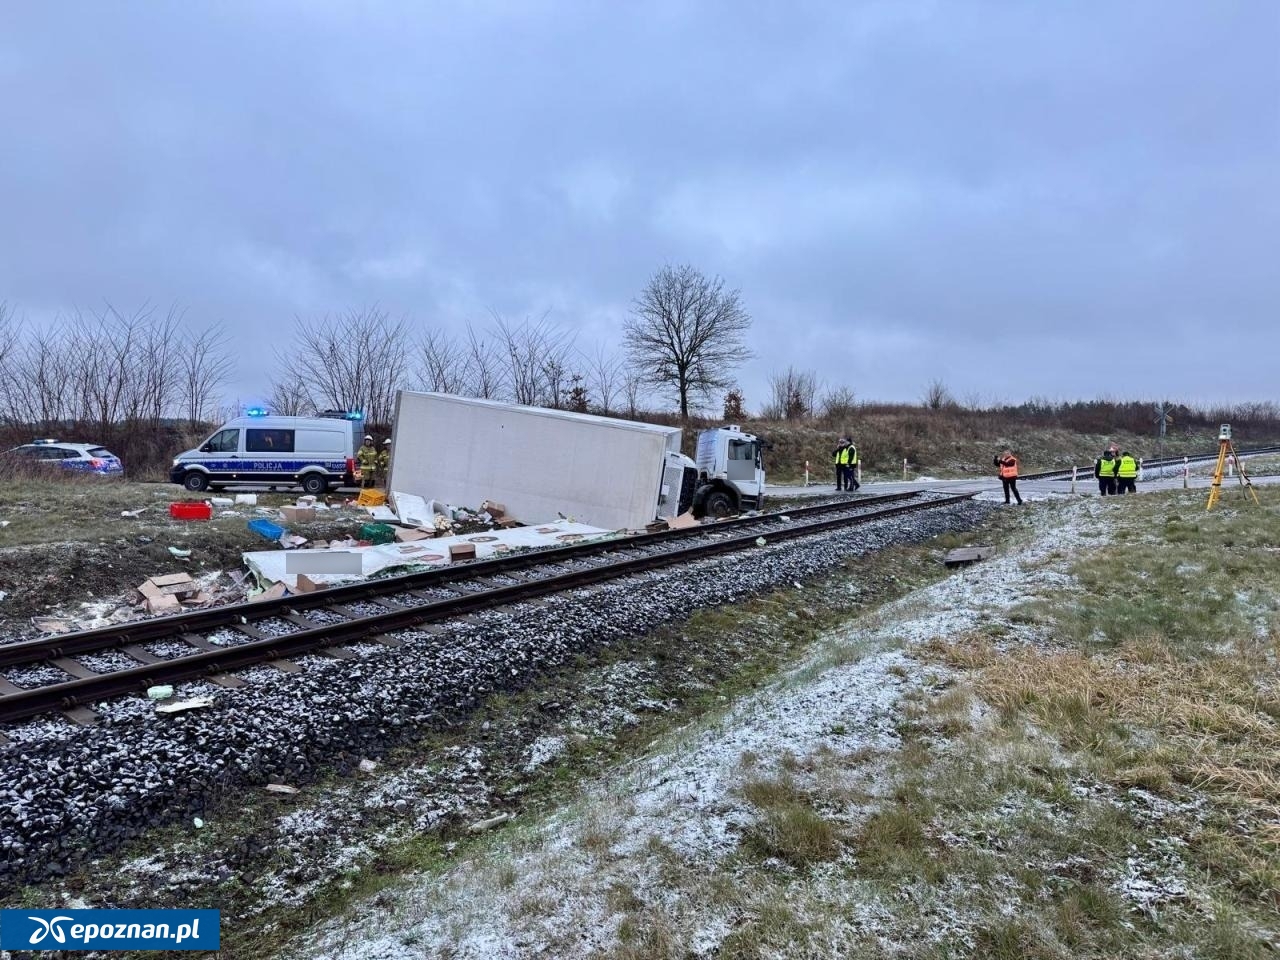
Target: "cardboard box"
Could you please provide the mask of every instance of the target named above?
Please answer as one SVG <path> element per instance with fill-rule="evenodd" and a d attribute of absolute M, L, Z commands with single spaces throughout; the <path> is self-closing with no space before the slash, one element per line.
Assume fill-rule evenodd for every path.
<path fill-rule="evenodd" d="M 278 582 L 264 591 L 254 596 L 249 598 L 249 602 L 258 602 L 281 598 L 287 594 L 287 589 L 284 583 Z"/>
<path fill-rule="evenodd" d="M 509 529 L 523 526 L 517 519 L 510 517 L 505 517 L 496 521 L 496 526 L 500 529 Z"/>
<path fill-rule="evenodd" d="M 406 543 L 410 543 L 420 540 L 433 538 L 434 533 L 419 529 L 400 527 L 395 528 L 395 538 L 397 542 Z"/>
<path fill-rule="evenodd" d="M 505 505 L 501 503 L 490 501 L 485 501 L 482 505 L 482 511 L 488 513 L 495 521 L 500 520 L 506 516 L 507 509 Z"/>
<path fill-rule="evenodd" d="M 449 554 L 451 562 L 468 560 L 472 560 L 476 558 L 476 549 L 474 544 L 466 543 L 449 545 Z"/>
<path fill-rule="evenodd" d="M 154 597 L 148 597 L 145 603 L 145 609 L 150 613 L 156 614 L 177 612 L 181 609 L 181 605 L 176 597 L 172 595 L 162 595 Z"/>
<path fill-rule="evenodd" d="M 667 524 L 670 529 L 683 529 L 696 527 L 700 525 L 700 521 L 695 518 L 691 512 L 686 512 L 668 520 Z"/>
<path fill-rule="evenodd" d="M 325 586 L 316 582 L 305 574 L 299 574 L 296 579 L 295 593 L 305 593 L 314 592 L 325 588 Z"/>
<path fill-rule="evenodd" d="M 280 513 L 285 521 L 293 523 L 310 522 L 315 520 L 316 516 L 316 512 L 314 506 L 285 506 L 280 508 Z"/>

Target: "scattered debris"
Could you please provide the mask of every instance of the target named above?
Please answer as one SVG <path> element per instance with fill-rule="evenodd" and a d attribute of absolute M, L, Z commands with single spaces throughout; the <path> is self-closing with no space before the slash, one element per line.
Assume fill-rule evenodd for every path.
<path fill-rule="evenodd" d="M 363 773 L 370 774 L 374 772 L 378 766 L 378 763 L 372 760 L 366 759 L 361 759 L 358 766 L 359 771 Z"/>
<path fill-rule="evenodd" d="M 767 544 L 767 540 L 763 537 L 758 537 L 755 542 L 757 546 L 763 547 Z"/>
<path fill-rule="evenodd" d="M 280 508 L 280 514 L 286 522 L 294 523 L 311 522 L 315 520 L 316 516 L 316 512 L 314 506 L 284 506 Z"/>
<path fill-rule="evenodd" d="M 386 504 L 387 500 L 386 494 L 381 491 L 370 488 L 366 488 L 361 491 L 356 500 L 356 504 L 361 507 L 381 506 Z"/>
<path fill-rule="evenodd" d="M 192 550 L 179 548 L 175 546 L 169 546 L 167 549 L 170 554 L 176 558 L 189 558 L 192 554 Z"/>
<path fill-rule="evenodd" d="M 247 522 L 247 527 L 265 538 L 269 540 L 279 540 L 285 532 L 284 528 L 264 518 L 256 518 Z"/>
<path fill-rule="evenodd" d="M 474 544 L 468 543 L 458 543 L 449 546 L 449 556 L 451 562 L 456 562 L 468 560 L 474 560 L 476 557 L 476 548 Z"/>
<path fill-rule="evenodd" d="M 284 583 L 278 582 L 268 588 L 261 591 L 256 594 L 249 597 L 249 602 L 257 602 L 282 598 L 287 595 L 288 591 Z"/>
<path fill-rule="evenodd" d="M 73 625 L 70 621 L 60 618 L 45 616 L 32 617 L 32 623 L 40 632 L 54 634 L 59 634 L 73 631 Z"/>
<path fill-rule="evenodd" d="M 503 824 L 513 819 L 513 815 L 509 813 L 503 813 L 495 816 L 472 824 L 469 828 L 469 832 L 474 833 L 481 833 L 487 831 Z"/>
<path fill-rule="evenodd" d="M 975 547 L 966 547 L 953 549 L 944 555 L 943 562 L 948 567 L 956 567 L 968 565 L 988 558 L 994 555 L 994 549 L 989 546 L 979 546 Z"/>
<path fill-rule="evenodd" d="M 203 696 L 192 699 L 157 705 L 156 713 L 172 714 L 190 711 L 190 710 L 208 708 L 215 703 L 213 696 Z"/>
<path fill-rule="evenodd" d="M 280 794 L 290 795 L 299 794 L 299 789 L 290 785 L 277 783 L 268 783 L 265 788 L 269 792 Z"/>
<path fill-rule="evenodd" d="M 254 493 L 249 493 L 245 494 L 235 494 L 234 501 L 236 504 L 257 505 L 257 495 Z"/>
<path fill-rule="evenodd" d="M 199 817 L 193 817 L 193 825 L 198 829 L 203 829 L 205 825 L 205 821 Z"/>
<path fill-rule="evenodd" d="M 670 518 L 666 522 L 666 526 L 671 529 L 685 529 L 699 526 L 700 522 L 695 518 L 691 512 L 686 512 Z"/>
<path fill-rule="evenodd" d="M 171 518 L 181 520 L 210 520 L 212 516 L 212 504 L 202 501 L 180 501 L 169 504 L 169 513 Z"/>
<path fill-rule="evenodd" d="M 148 688 L 147 693 L 147 697 L 152 700 L 166 700 L 173 696 L 174 692 L 174 688 L 170 685 L 157 685 Z"/>

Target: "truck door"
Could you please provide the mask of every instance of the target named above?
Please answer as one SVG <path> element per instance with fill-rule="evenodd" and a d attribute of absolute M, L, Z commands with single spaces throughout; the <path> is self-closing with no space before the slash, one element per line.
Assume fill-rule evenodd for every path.
<path fill-rule="evenodd" d="M 757 465 L 760 452 L 759 443 L 753 440 L 735 440 L 729 440 L 727 455 L 727 465 L 726 478 L 738 491 L 745 506 L 757 507 L 762 493 L 760 476 L 762 472 Z"/>

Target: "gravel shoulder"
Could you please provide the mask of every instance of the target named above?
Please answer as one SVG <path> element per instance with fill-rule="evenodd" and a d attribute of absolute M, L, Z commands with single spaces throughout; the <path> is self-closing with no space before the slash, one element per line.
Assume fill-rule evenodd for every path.
<path fill-rule="evenodd" d="M 178 693 L 214 695 L 214 708 L 158 719 L 143 701 L 126 701 L 104 708 L 104 723 L 86 729 L 48 720 L 5 731 L 13 739 L 0 756 L 0 875 L 8 904 L 213 906 L 223 908 L 227 956 L 266 956 L 299 921 L 299 907 L 326 912 L 381 878 L 470 847 L 475 825 L 554 802 L 563 783 L 633 751 L 668 723 L 705 713 L 735 691 L 759 682 L 806 643 L 822 619 L 901 592 L 910 581 L 939 576 L 936 536 L 972 529 L 990 513 L 986 506 L 966 504 L 700 564 L 677 576 L 662 572 L 460 622 L 433 633 L 403 633 L 398 651 L 370 644 L 358 664 L 303 657 L 304 674 L 288 677 L 263 668 L 239 691 L 188 685 Z M 855 563 L 866 576 L 831 599 L 810 599 L 805 583 L 841 567 Z M 796 601 L 792 628 L 779 633 L 769 611 Z M 269 782 L 300 792 L 267 792 Z"/>

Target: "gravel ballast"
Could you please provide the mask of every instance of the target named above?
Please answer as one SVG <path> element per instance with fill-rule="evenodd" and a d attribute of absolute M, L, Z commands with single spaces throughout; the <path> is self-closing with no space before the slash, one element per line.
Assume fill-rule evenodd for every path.
<path fill-rule="evenodd" d="M 67 874 L 83 858 L 106 852 L 152 827 L 202 813 L 208 804 L 240 787 L 274 781 L 305 783 L 325 766 L 356 756 L 378 757 L 386 749 L 455 722 L 494 692 L 524 689 L 543 671 L 551 670 L 592 649 L 624 641 L 686 618 L 699 608 L 729 603 L 832 570 L 852 557 L 895 544 L 918 543 L 945 532 L 972 527 L 992 509 L 986 504 L 963 502 L 645 574 L 580 591 L 440 625 L 437 632 L 404 631 L 395 635 L 404 645 L 396 650 L 361 644 L 362 659 L 354 662 L 307 656 L 303 673 L 287 674 L 260 667 L 240 674 L 252 682 L 237 690 L 188 685 L 214 697 L 213 707 L 157 716 L 145 701 L 135 700 L 106 711 L 100 724 L 82 728 L 45 719 L 2 731 L 13 741 L 0 748 L 0 889 Z"/>

